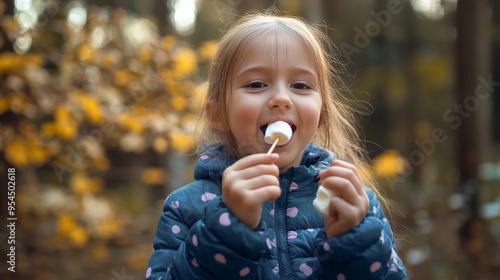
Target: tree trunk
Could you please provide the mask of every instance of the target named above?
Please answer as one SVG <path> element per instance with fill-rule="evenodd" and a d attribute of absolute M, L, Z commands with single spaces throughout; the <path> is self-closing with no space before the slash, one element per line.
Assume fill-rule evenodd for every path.
<path fill-rule="evenodd" d="M 9 52 L 14 52 L 13 44 L 9 39 L 3 28 L 0 28 L 0 32 L 1 32 L 0 36 L 3 37 L 4 41 L 3 45 L 0 48 L 0 53 Z M 8 15 L 13 16 L 14 14 L 14 1 L 6 1 L 5 4 L 5 14 Z"/>
<path fill-rule="evenodd" d="M 485 148 L 480 145 L 484 138 L 483 130 L 479 121 L 481 109 L 475 109 L 472 101 L 477 100 L 476 89 L 479 84 L 479 76 L 487 79 L 489 68 L 488 62 L 490 54 L 488 51 L 490 42 L 490 23 L 487 15 L 489 0 L 459 0 L 457 5 L 457 57 L 456 98 L 453 109 L 456 113 L 455 117 L 457 126 L 458 141 L 457 154 L 460 183 L 460 190 L 466 199 L 468 209 L 468 217 L 461 229 L 460 235 L 463 246 L 472 265 L 470 274 L 466 279 L 491 279 L 490 268 L 490 256 L 486 253 L 488 246 L 485 241 L 487 234 L 484 223 L 479 213 L 478 195 L 480 184 L 478 176 L 478 169 L 481 159 L 481 150 Z M 488 106 L 485 101 L 477 106 Z"/>

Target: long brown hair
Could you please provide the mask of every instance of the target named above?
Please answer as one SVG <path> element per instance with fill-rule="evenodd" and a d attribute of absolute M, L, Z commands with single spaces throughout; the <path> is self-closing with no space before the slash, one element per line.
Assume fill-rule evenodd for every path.
<path fill-rule="evenodd" d="M 338 71 L 342 65 L 333 54 L 334 47 L 329 38 L 319 25 L 313 25 L 297 17 L 281 15 L 274 8 L 263 12 L 254 12 L 247 14 L 232 24 L 219 43 L 218 49 L 210 67 L 208 86 L 206 92 L 205 109 L 209 103 L 210 109 L 202 111 L 201 118 L 203 125 L 198 131 L 199 153 L 203 152 L 204 143 L 221 143 L 235 158 L 239 158 L 238 146 L 229 128 L 226 111 L 228 100 L 227 96 L 235 65 L 246 49 L 250 42 L 258 36 L 283 32 L 290 34 L 304 45 L 317 68 L 319 87 L 322 98 L 320 125 L 313 141 L 328 150 L 336 153 L 339 158 L 351 163 L 363 171 L 363 179 L 366 185 L 370 186 L 377 195 L 383 205 L 387 203 L 377 189 L 367 161 L 365 149 L 361 144 L 355 112 L 351 106 L 352 100 L 345 96 L 349 92 Z M 210 121 L 214 119 L 220 122 L 216 129 Z"/>

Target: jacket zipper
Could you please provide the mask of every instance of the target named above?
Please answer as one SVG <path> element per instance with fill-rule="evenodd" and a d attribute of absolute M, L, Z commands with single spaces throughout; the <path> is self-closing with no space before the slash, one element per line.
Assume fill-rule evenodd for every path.
<path fill-rule="evenodd" d="M 276 219 L 277 223 L 276 230 L 276 241 L 278 248 L 278 255 L 279 273 L 281 279 L 294 279 L 292 271 L 292 267 L 288 252 L 288 239 L 286 219 L 286 210 L 288 195 L 288 188 L 289 182 L 288 178 L 283 178 L 284 182 L 281 186 L 283 195 L 277 200 L 277 209 L 275 209 Z M 293 178 L 293 168 L 291 172 L 290 178 Z"/>

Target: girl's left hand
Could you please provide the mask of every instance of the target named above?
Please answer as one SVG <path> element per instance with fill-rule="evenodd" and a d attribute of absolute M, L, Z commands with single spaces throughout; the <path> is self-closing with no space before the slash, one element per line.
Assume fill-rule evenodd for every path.
<path fill-rule="evenodd" d="M 364 185 L 360 175 L 356 167 L 344 161 L 336 159 L 332 162 L 331 167 L 319 172 L 319 184 L 332 191 L 334 195 L 330 202 L 329 209 L 329 215 L 325 215 L 325 228 L 328 238 L 337 237 L 347 232 L 358 225 L 365 216 L 369 207 L 369 199 L 364 189 Z"/>

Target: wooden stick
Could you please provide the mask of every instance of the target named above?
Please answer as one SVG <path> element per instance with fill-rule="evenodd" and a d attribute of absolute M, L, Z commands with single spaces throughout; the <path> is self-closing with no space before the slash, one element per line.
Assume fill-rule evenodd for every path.
<path fill-rule="evenodd" d="M 278 138 L 277 138 L 272 145 L 267 153 L 267 154 L 271 154 L 276 146 L 280 139 Z"/>

